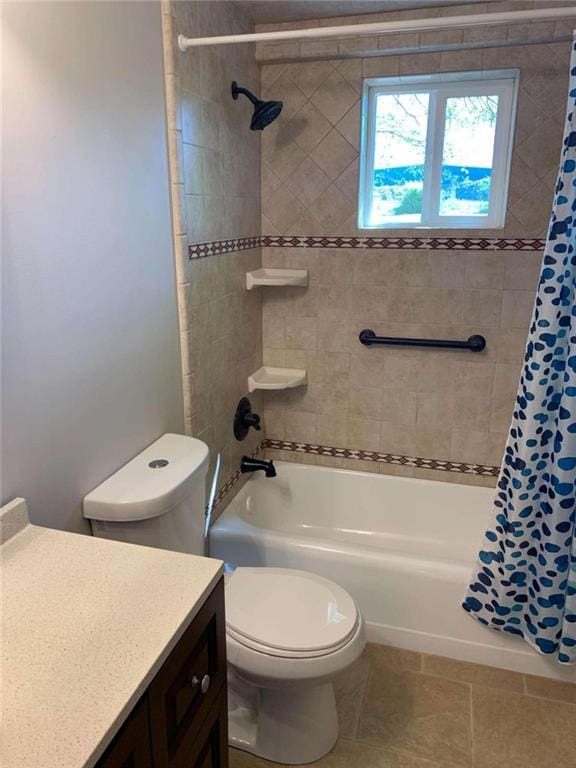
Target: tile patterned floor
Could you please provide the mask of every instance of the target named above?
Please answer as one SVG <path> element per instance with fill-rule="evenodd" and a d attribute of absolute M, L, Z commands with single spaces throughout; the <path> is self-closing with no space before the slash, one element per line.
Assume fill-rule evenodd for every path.
<path fill-rule="evenodd" d="M 337 684 L 337 698 L 341 728 L 340 740 L 331 753 L 313 765 L 319 768 L 524 768 L 576 768 L 576 683 L 564 683 L 468 663 L 370 644 L 359 661 L 344 674 Z M 274 764 L 231 749 L 230 768 L 271 768 Z"/>

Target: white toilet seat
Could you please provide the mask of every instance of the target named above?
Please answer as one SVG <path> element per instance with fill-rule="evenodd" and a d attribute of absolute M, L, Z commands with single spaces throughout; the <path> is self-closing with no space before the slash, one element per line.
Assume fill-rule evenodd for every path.
<path fill-rule="evenodd" d="M 277 657 L 298 659 L 317 658 L 334 653 L 345 646 L 355 634 L 359 621 L 359 612 L 353 600 L 348 593 L 336 584 L 315 574 L 298 570 L 266 567 L 254 568 L 243 567 L 236 570 L 228 579 L 226 585 L 226 620 L 228 637 L 253 651 Z"/>
<path fill-rule="evenodd" d="M 226 618 L 229 695 L 229 744 L 276 763 L 305 764 L 318 760 L 330 751 L 338 737 L 338 720 L 333 682 L 338 675 L 357 660 L 365 647 L 364 627 L 361 614 L 347 592 L 329 580 L 307 572 L 288 569 L 262 568 L 239 568 L 226 579 Z"/>

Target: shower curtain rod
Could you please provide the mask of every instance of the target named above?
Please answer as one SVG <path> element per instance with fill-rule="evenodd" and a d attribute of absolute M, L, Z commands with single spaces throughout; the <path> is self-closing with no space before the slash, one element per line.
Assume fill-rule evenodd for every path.
<path fill-rule="evenodd" d="M 357 24 L 255 33 L 207 37 L 195 37 L 189 38 L 183 35 L 178 35 L 178 45 L 181 51 L 194 47 L 213 45 L 225 45 L 238 43 L 275 42 L 291 40 L 304 40 L 354 36 L 376 35 L 409 31 L 420 31 L 504 24 L 515 22 L 546 20 L 576 16 L 576 6 L 533 10 L 528 10 L 434 18 Z"/>

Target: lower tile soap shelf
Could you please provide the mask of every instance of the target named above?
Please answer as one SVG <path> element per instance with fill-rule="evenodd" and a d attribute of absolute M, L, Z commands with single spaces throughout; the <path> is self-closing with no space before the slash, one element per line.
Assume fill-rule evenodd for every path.
<path fill-rule="evenodd" d="M 256 270 L 246 273 L 246 284 L 247 290 L 251 290 L 255 287 L 260 286 L 298 286 L 300 287 L 308 285 L 308 271 L 304 269 L 283 269 L 261 268 Z"/>
<path fill-rule="evenodd" d="M 280 390 L 293 388 L 305 385 L 307 381 L 307 372 L 302 369 L 283 368 L 263 366 L 253 373 L 248 378 L 248 391 L 253 392 L 256 390 Z"/>

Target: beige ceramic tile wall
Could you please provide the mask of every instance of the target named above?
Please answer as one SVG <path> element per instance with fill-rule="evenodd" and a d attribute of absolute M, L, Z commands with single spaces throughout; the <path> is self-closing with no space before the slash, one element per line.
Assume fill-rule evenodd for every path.
<path fill-rule="evenodd" d="M 264 359 L 267 364 L 307 367 L 309 387 L 284 394 L 267 394 L 265 410 L 268 437 L 469 462 L 499 464 L 512 410 L 541 258 L 540 253 L 271 248 L 263 250 L 265 266 L 309 268 L 310 288 L 269 291 L 264 296 Z M 263 232 L 304 235 L 366 235 L 375 232 L 356 229 L 357 183 L 361 81 L 366 76 L 517 67 L 522 70 L 506 229 L 494 231 L 419 231 L 423 236 L 440 234 L 538 237 L 546 232 L 559 158 L 566 97 L 569 45 L 559 43 L 461 52 L 264 65 L 265 95 L 285 100 L 285 116 L 263 136 Z M 483 333 L 489 343 L 483 354 L 426 350 L 361 347 L 357 333 L 367 326 L 384 335 L 465 338 L 474 332 Z M 400 235 L 400 230 L 384 230 L 378 234 Z"/>
<path fill-rule="evenodd" d="M 576 751 L 576 685 L 384 646 L 368 645 L 364 655 L 335 683 L 340 723 L 340 738 L 333 752 L 316 764 L 319 768 L 343 768 L 347 766 L 362 766 L 366 768 L 573 768 Z M 271 768 L 272 764 L 244 753 L 231 751 L 231 768 Z"/>
<path fill-rule="evenodd" d="M 557 171 L 566 104 L 568 69 L 570 47 L 568 43 L 551 44 L 452 52 L 265 65 L 262 69 L 265 97 L 284 99 L 283 118 L 271 125 L 263 135 L 262 148 L 263 233 L 268 234 L 328 235 L 404 234 L 414 236 L 414 230 L 361 230 L 357 228 L 357 192 L 360 110 L 362 79 L 368 77 L 516 68 L 521 71 L 514 149 L 506 225 L 504 229 L 471 231 L 472 236 L 536 237 L 545 233 L 549 218 L 551 199 Z M 462 230 L 435 230 L 433 234 L 464 234 Z"/>
<path fill-rule="evenodd" d="M 260 293 L 245 291 L 245 272 L 262 266 L 260 250 L 247 250 L 190 261 L 187 255 L 187 244 L 258 235 L 260 226 L 260 190 L 259 185 L 260 137 L 249 130 L 250 106 L 246 100 L 234 102 L 229 92 L 232 79 L 258 92 L 261 77 L 252 46 L 209 47 L 181 53 L 176 46 L 177 35 L 212 35 L 251 31 L 251 26 L 234 3 L 225 2 L 165 2 L 163 19 L 165 38 L 170 159 L 184 381 L 186 432 L 203 440 L 210 446 L 212 461 L 218 451 L 222 458 L 221 485 L 237 468 L 241 455 L 254 449 L 262 436 L 253 432 L 243 444 L 234 441 L 232 423 L 237 400 L 246 393 L 247 375 L 262 365 L 262 321 Z M 255 408 L 261 407 L 260 398 L 253 398 Z"/>
<path fill-rule="evenodd" d="M 383 55 L 387 51 L 398 53 L 464 49 L 472 45 L 479 47 L 511 42 L 522 44 L 527 42 L 557 40 L 570 40 L 573 24 L 570 18 L 554 20 L 543 20 L 528 22 L 512 22 L 495 26 L 477 26 L 467 29 L 441 29 L 418 32 L 411 31 L 380 36 L 348 37 L 317 40 L 302 39 L 273 43 L 258 43 L 256 47 L 256 59 L 262 62 L 315 59 L 321 58 Z M 488 3 L 472 3 L 419 8 L 332 18 L 309 19 L 296 23 L 289 22 L 257 25 L 257 31 L 273 31 L 287 28 L 306 27 L 317 27 L 422 18 L 443 18 L 455 16 L 548 8 L 553 5 L 566 6 L 565 0 L 492 0 Z"/>

